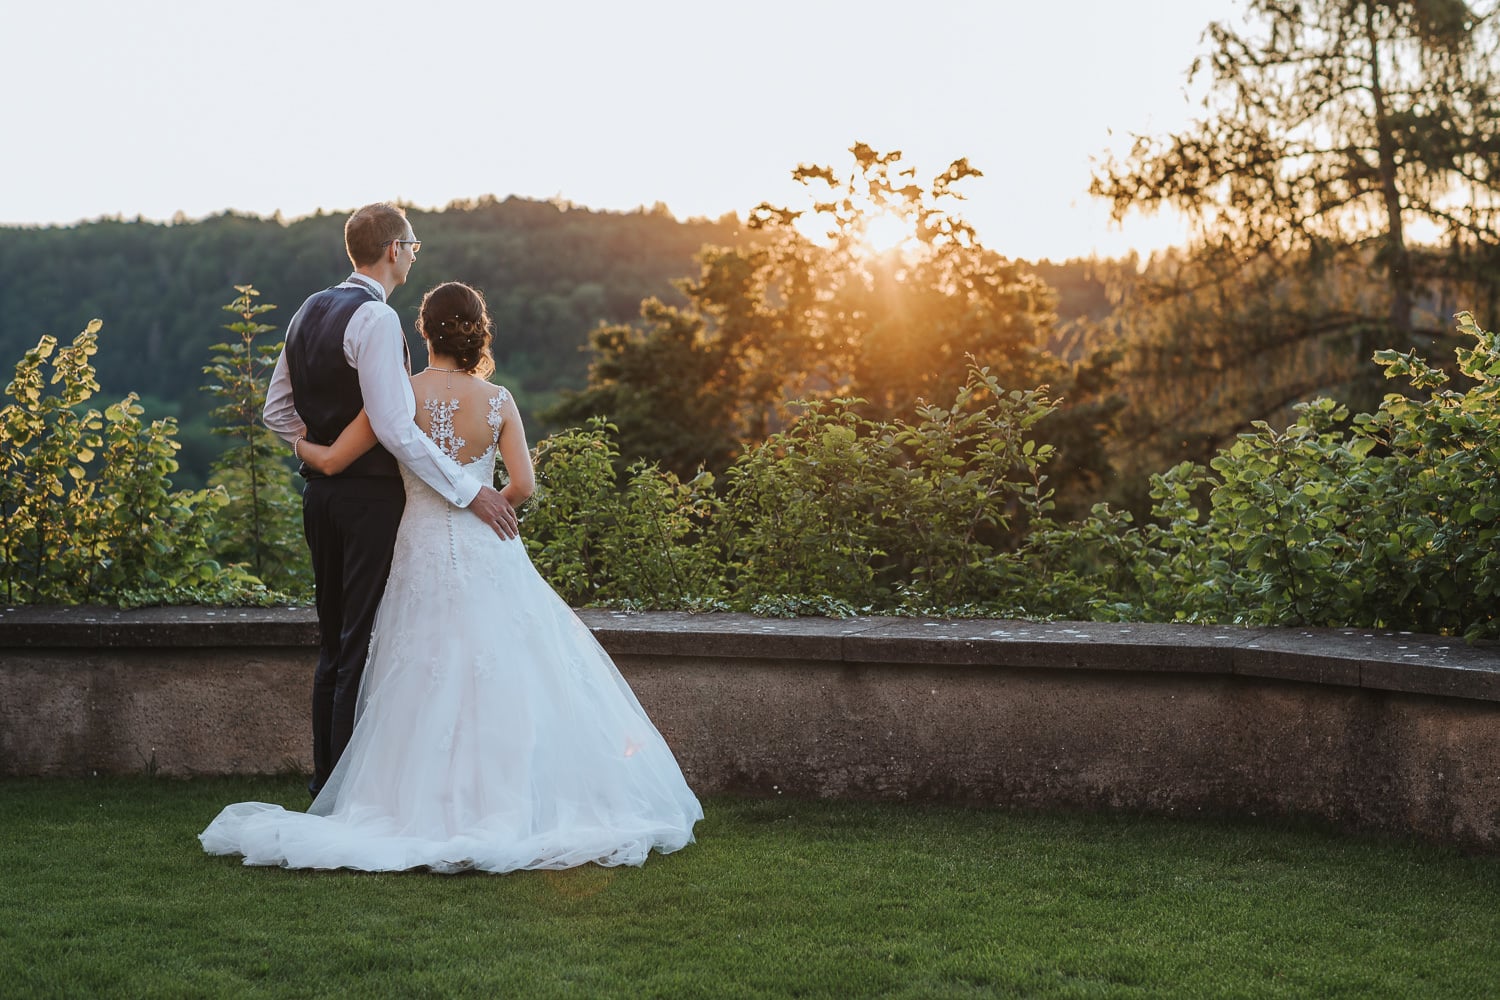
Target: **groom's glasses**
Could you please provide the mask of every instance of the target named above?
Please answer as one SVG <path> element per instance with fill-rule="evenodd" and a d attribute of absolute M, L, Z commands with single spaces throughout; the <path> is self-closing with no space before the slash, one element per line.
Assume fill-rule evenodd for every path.
<path fill-rule="evenodd" d="M 413 254 L 416 254 L 420 249 L 422 244 L 420 240 L 388 240 L 381 244 L 382 247 L 394 244 L 410 246 Z"/>

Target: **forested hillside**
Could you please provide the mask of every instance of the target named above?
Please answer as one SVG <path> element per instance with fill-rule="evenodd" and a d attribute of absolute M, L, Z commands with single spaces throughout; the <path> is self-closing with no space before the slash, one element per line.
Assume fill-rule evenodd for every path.
<path fill-rule="evenodd" d="M 67 342 L 93 318 L 104 320 L 96 362 L 105 399 L 138 391 L 152 416 L 175 415 L 181 423 L 183 484 L 198 485 L 222 443 L 208 434 L 202 370 L 230 318 L 222 310 L 238 284 L 253 284 L 278 309 L 263 317 L 281 336 L 296 307 L 308 294 L 342 278 L 350 268 L 342 250 L 343 213 L 285 221 L 228 213 L 196 221 L 100 220 L 67 227 L 5 228 L 0 243 L 0 355 L 7 368 L 45 332 Z M 421 291 L 442 280 L 462 279 L 485 291 L 496 323 L 498 378 L 520 393 L 537 419 L 562 390 L 582 388 L 586 381 L 588 332 L 599 325 L 637 322 L 642 299 L 654 295 L 672 304 L 684 301 L 672 282 L 698 272 L 694 257 L 706 245 L 732 246 L 746 238 L 737 219 L 679 221 L 663 208 L 623 213 L 597 211 L 546 201 L 485 198 L 433 212 L 411 210 L 413 228 L 424 243 L 410 282 L 392 297 L 416 350 L 414 322 Z M 1089 285 L 1084 264 L 1070 265 L 1082 293 L 1059 305 L 1064 316 L 1097 310 L 1099 285 Z M 533 424 L 536 435 L 549 429 L 538 421 Z"/>
<path fill-rule="evenodd" d="M 0 245 L 0 354 L 8 366 L 46 332 L 68 341 L 94 317 L 104 320 L 97 365 L 105 398 L 138 391 L 153 415 L 176 415 L 183 424 L 183 466 L 189 482 L 199 479 L 219 444 L 207 435 L 201 370 L 229 318 L 220 308 L 234 297 L 234 284 L 254 284 L 278 309 L 263 318 L 283 331 L 297 305 L 311 292 L 341 279 L 350 270 L 342 248 L 343 214 L 313 216 L 291 222 L 228 213 L 198 221 L 169 224 L 105 219 L 69 227 L 5 229 Z M 693 257 L 703 245 L 735 242 L 736 220 L 678 222 L 667 211 L 599 212 L 546 202 L 488 198 L 434 212 L 411 211 L 414 229 L 424 243 L 410 282 L 391 298 L 415 346 L 415 312 L 422 290 L 442 280 L 461 279 L 485 290 L 496 322 L 500 376 L 531 397 L 533 410 L 561 388 L 582 386 L 588 362 L 581 348 L 597 323 L 633 321 L 645 296 L 673 297 L 672 279 L 693 272 Z"/>

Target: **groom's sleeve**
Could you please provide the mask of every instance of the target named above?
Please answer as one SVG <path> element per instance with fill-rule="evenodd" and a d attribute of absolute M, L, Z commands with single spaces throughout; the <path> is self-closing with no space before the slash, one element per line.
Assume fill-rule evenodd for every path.
<path fill-rule="evenodd" d="M 284 349 L 276 362 L 268 388 L 263 413 L 263 419 L 267 427 L 289 444 L 293 444 L 297 438 L 306 435 L 306 427 L 295 407 L 286 356 Z"/>
<path fill-rule="evenodd" d="M 357 371 L 365 408 L 377 440 L 401 463 L 454 505 L 466 508 L 483 485 L 446 454 L 415 425 L 415 399 L 405 367 L 404 340 L 398 316 L 386 305 L 373 303 L 358 310 L 345 339 L 345 353 Z"/>

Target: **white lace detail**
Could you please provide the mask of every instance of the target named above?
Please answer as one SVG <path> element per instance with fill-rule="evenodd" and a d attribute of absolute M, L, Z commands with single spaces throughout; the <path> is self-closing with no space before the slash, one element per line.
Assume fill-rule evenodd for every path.
<path fill-rule="evenodd" d="M 454 428 L 453 415 L 459 410 L 459 402 L 455 399 L 446 402 L 429 398 L 423 404 L 431 418 L 429 435 L 441 450 L 455 461 L 459 461 L 460 451 L 467 442 L 463 437 L 457 435 Z"/>
<path fill-rule="evenodd" d="M 491 429 L 491 440 L 490 445 L 486 452 L 473 461 L 478 462 L 488 462 L 488 475 L 492 479 L 494 474 L 494 459 L 496 455 L 502 420 L 501 408 L 510 395 L 507 389 L 499 386 L 499 392 L 490 397 L 487 418 L 487 422 Z"/>
<path fill-rule="evenodd" d="M 502 410 L 505 401 L 511 397 L 509 391 L 503 386 L 490 398 L 486 419 L 491 431 L 490 446 L 488 450 L 467 463 L 461 458 L 462 450 L 468 442 L 465 438 L 457 434 L 453 417 L 461 407 L 457 398 L 446 401 L 430 398 L 424 400 L 424 408 L 430 416 L 429 435 L 442 451 L 456 462 L 467 464 L 484 463 L 493 457 L 497 447 L 503 419 Z"/>
<path fill-rule="evenodd" d="M 504 402 L 508 395 L 508 391 L 501 387 L 500 392 L 491 397 L 489 403 L 489 411 L 487 415 L 487 421 L 493 432 L 493 439 L 492 443 L 497 442 L 502 419 L 501 410 Z"/>

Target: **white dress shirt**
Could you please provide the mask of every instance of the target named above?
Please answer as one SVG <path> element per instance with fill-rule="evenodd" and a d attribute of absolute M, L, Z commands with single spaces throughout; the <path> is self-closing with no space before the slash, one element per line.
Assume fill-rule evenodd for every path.
<path fill-rule="evenodd" d="M 343 356 L 356 371 L 365 408 L 378 441 L 393 457 L 453 504 L 465 508 L 483 485 L 443 452 L 415 423 L 416 402 L 405 367 L 405 341 L 398 315 L 385 301 L 384 289 L 377 281 L 355 272 L 338 287 L 362 286 L 371 290 L 378 298 L 359 307 L 349 320 L 343 339 Z M 285 350 L 278 359 L 269 384 L 263 416 L 266 425 L 289 444 L 306 435 L 306 426 L 295 407 Z M 299 309 L 288 329 L 296 325 Z"/>

